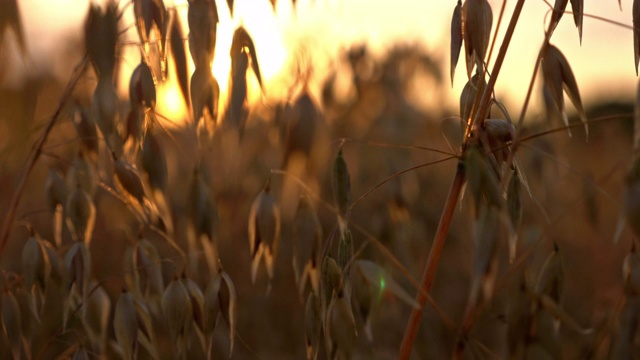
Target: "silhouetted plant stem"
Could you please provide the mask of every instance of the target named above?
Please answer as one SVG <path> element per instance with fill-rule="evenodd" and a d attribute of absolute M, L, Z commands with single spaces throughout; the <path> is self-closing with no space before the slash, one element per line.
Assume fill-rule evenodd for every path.
<path fill-rule="evenodd" d="M 89 63 L 89 58 L 86 54 L 75 68 L 68 83 L 62 94 L 61 98 L 55 111 L 39 139 L 32 148 L 26 161 L 24 169 L 16 190 L 6 214 L 5 220 L 0 237 L 0 260 L 7 244 L 17 209 L 24 191 L 27 180 L 42 152 L 42 149 L 50 133 L 57 121 L 65 106 L 70 99 L 74 88 L 78 81 L 81 77 Z"/>
<path fill-rule="evenodd" d="M 465 181 L 464 164 L 461 160 L 458 164 L 432 244 L 422 279 L 422 291 L 417 292 L 416 300 L 420 307 L 412 310 L 404 335 L 399 352 L 399 359 L 406 360 L 410 358 L 413 345 L 422 317 L 422 311 L 431 288 L 448 233 L 456 205 Z M 468 127 L 470 129 L 475 125 L 481 126 L 487 112 L 491 95 L 499 74 L 522 9 L 524 4 L 524 0 L 519 0 L 516 4 L 508 27 L 489 80 L 482 95 L 479 108 Z M 462 148 L 463 155 L 471 139 L 467 131 Z"/>

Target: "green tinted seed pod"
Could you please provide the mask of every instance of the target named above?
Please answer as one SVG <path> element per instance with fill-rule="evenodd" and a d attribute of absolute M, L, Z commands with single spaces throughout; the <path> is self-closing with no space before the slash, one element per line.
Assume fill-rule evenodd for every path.
<path fill-rule="evenodd" d="M 193 320 L 193 310 L 191 300 L 188 293 L 183 284 L 180 280 L 174 279 L 169 284 L 163 294 L 161 303 L 162 307 L 162 311 L 167 323 L 171 339 L 175 343 L 179 354 L 186 348 L 186 343 L 189 337 L 188 331 Z"/>

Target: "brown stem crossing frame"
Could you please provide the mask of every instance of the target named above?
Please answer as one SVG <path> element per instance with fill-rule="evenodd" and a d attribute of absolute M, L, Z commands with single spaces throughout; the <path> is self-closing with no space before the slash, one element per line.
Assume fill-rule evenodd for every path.
<path fill-rule="evenodd" d="M 422 310 L 425 304 L 433 282 L 448 233 L 450 225 L 456 205 L 465 181 L 464 164 L 461 159 L 458 165 L 447 198 L 432 244 L 421 282 L 422 290 L 417 292 L 416 301 L 421 307 L 412 310 L 401 345 L 398 358 L 402 360 L 410 360 L 413 345 L 422 317 Z M 508 27 L 489 80 L 480 100 L 478 109 L 470 125 L 476 124 L 481 125 L 489 105 L 489 101 L 517 23 L 525 0 L 519 0 L 516 4 Z M 469 143 L 471 137 L 467 137 L 462 146 L 463 155 Z"/>

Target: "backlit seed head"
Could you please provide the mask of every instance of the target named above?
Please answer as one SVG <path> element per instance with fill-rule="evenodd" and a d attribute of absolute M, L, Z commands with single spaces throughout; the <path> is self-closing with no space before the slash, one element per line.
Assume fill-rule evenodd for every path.
<path fill-rule="evenodd" d="M 314 292 L 319 295 L 320 267 L 321 245 L 323 237 L 322 225 L 313 206 L 308 198 L 304 197 L 300 200 L 294 220 L 293 237 L 293 267 L 300 294 L 304 292 L 307 280 L 309 281 Z"/>
<path fill-rule="evenodd" d="M 156 89 L 153 75 L 151 70 L 145 61 L 143 59 L 138 66 L 134 70 L 131 77 L 129 87 L 129 96 L 132 108 L 155 108 L 156 102 Z"/>
<path fill-rule="evenodd" d="M 274 266 L 280 240 L 281 226 L 281 215 L 279 206 L 274 196 L 271 194 L 270 181 L 267 181 L 264 188 L 257 196 L 252 204 L 249 215 L 248 232 L 250 247 L 250 253 L 252 258 L 251 275 L 253 284 L 255 282 L 259 266 L 263 258 L 269 279 L 272 280 L 274 276 Z"/>
<path fill-rule="evenodd" d="M 118 34 L 117 13 L 115 2 L 108 2 L 107 7 L 103 13 L 99 5 L 90 5 L 89 12 L 85 26 L 85 47 L 95 69 L 102 77 L 109 78 L 113 72 L 116 61 L 116 46 Z"/>
<path fill-rule="evenodd" d="M 218 21 L 218 15 L 215 1 L 201 0 L 195 0 L 189 2 L 188 14 L 187 15 L 189 30 L 189 48 L 193 62 L 199 68 L 201 64 L 210 67 L 213 60 L 215 47 L 217 38 L 216 33 Z"/>
<path fill-rule="evenodd" d="M 466 0 L 462 6 L 461 14 L 462 26 L 462 35 L 463 35 L 468 78 L 470 78 L 474 66 L 476 66 L 481 74 L 484 68 L 484 61 L 486 56 L 491 34 L 492 22 L 492 10 L 488 0 Z"/>
<path fill-rule="evenodd" d="M 142 170 L 147 174 L 148 183 L 152 189 L 163 190 L 166 188 L 168 174 L 166 158 L 164 148 L 154 133 L 150 129 L 147 133 L 142 144 L 141 161 Z"/>

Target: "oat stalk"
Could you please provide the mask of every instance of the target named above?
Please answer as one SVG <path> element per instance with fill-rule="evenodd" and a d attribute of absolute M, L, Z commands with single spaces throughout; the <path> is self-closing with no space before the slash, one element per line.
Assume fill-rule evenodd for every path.
<path fill-rule="evenodd" d="M 459 161 L 445 204 L 431 247 L 429 255 L 422 278 L 422 291 L 418 291 L 416 301 L 421 307 L 412 310 L 401 345 L 398 358 L 405 360 L 410 358 L 413 345 L 422 317 L 422 309 L 426 302 L 435 275 L 448 233 L 453 214 L 465 180 L 464 164 Z M 516 4 L 508 27 L 489 80 L 480 100 L 480 105 L 470 125 L 481 125 L 489 105 L 489 101 L 516 26 L 525 0 L 519 0 Z M 467 135 L 462 146 L 463 153 L 472 139 Z"/>

